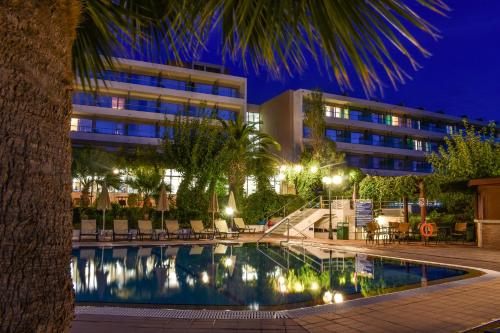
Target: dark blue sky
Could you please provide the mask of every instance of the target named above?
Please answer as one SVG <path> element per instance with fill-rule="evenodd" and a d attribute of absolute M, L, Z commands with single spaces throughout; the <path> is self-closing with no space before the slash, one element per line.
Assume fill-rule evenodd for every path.
<path fill-rule="evenodd" d="M 421 107 L 433 111 L 443 110 L 446 114 L 467 115 L 471 118 L 481 117 L 485 120 L 500 120 L 500 0 L 446 0 L 453 10 L 445 18 L 429 12 L 423 12 L 428 20 L 441 30 L 442 39 L 436 42 L 427 36 L 419 35 L 423 44 L 433 55 L 429 58 L 417 57 L 422 68 L 416 72 L 408 71 L 413 76 L 411 80 L 395 89 L 387 81 L 383 97 L 377 96 L 380 100 L 397 104 L 403 102 L 406 106 Z M 296 74 L 292 77 L 285 75 L 279 80 L 273 80 L 265 73 L 256 74 L 251 68 L 246 74 L 238 64 L 225 63 L 233 74 L 248 76 L 248 102 L 259 104 L 288 89 L 309 88 L 319 88 L 325 92 L 340 93 L 340 89 L 336 82 L 330 80 L 327 74 L 319 72 L 312 61 L 308 68 L 302 74 Z M 216 43 L 210 43 L 216 45 L 210 47 L 200 60 L 215 63 L 221 63 L 221 57 Z M 347 91 L 350 96 L 366 98 L 360 86 L 356 85 L 353 91 Z"/>

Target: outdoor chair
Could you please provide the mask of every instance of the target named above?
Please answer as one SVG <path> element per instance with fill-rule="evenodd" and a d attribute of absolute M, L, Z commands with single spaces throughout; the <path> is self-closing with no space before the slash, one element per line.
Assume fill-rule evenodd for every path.
<path fill-rule="evenodd" d="M 96 239 L 97 242 L 99 234 L 96 227 L 96 220 L 94 219 L 92 220 L 83 220 L 82 219 L 80 228 L 81 226 L 79 237 L 79 241 L 81 241 L 82 237 L 87 236 L 91 236 Z"/>
<path fill-rule="evenodd" d="M 191 220 L 190 222 L 191 228 L 191 230 L 195 238 L 200 239 L 203 237 L 210 238 L 214 238 L 215 231 L 211 229 L 205 228 L 202 220 Z"/>
<path fill-rule="evenodd" d="M 366 235 L 366 243 L 367 245 L 369 241 L 373 244 L 374 244 L 376 240 L 378 245 L 379 241 L 380 233 L 380 229 L 378 223 L 374 221 L 367 223 L 365 227 Z"/>
<path fill-rule="evenodd" d="M 237 229 L 240 233 L 248 232 L 249 233 L 255 233 L 256 229 L 256 228 L 249 227 L 245 222 L 243 218 L 237 217 L 235 217 L 234 220 L 235 225 Z"/>
<path fill-rule="evenodd" d="M 155 239 L 159 239 L 159 234 L 154 230 L 152 226 L 152 222 L 149 220 L 139 220 L 138 223 L 138 235 L 142 241 L 145 237 L 150 237 L 148 238 L 152 240 Z"/>
<path fill-rule="evenodd" d="M 181 238 L 180 237 L 183 233 L 179 226 L 178 220 L 166 220 L 165 223 L 167 233 L 167 237 L 171 240 L 172 236 L 177 236 L 177 238 Z"/>
<path fill-rule="evenodd" d="M 231 236 L 233 238 L 238 238 L 239 236 L 239 232 L 237 231 L 230 231 L 227 225 L 227 221 L 223 220 L 220 219 L 215 221 L 215 225 L 218 233 L 220 237 L 222 237 L 226 238 L 229 236 Z"/>
<path fill-rule="evenodd" d="M 410 235 L 410 224 L 408 223 L 399 223 L 396 235 L 400 245 L 402 240 L 403 241 L 406 240 L 408 244 L 409 243 Z"/>
<path fill-rule="evenodd" d="M 453 239 L 461 239 L 463 244 L 465 242 L 467 234 L 467 223 L 463 222 L 456 222 L 454 228 L 451 233 L 452 240 Z"/>
<path fill-rule="evenodd" d="M 391 242 L 395 242 L 398 233 L 399 227 L 400 222 L 389 222 L 388 225 L 388 241 Z"/>
<path fill-rule="evenodd" d="M 113 223 L 113 241 L 115 241 L 117 237 L 123 237 L 130 241 L 132 239 L 132 235 L 128 227 L 128 220 L 114 220 Z"/>

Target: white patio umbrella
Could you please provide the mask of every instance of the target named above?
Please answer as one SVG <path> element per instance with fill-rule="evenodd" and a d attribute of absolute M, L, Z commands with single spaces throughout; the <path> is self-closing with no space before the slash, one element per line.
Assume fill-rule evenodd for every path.
<path fill-rule="evenodd" d="M 236 211 L 237 211 L 235 198 L 234 195 L 233 191 L 230 191 L 227 205 L 226 210 L 229 208 L 232 208 L 226 212 L 231 216 L 231 228 L 233 228 L 233 216 Z"/>
<path fill-rule="evenodd" d="M 102 190 L 100 194 L 96 204 L 96 208 L 103 211 L 103 225 L 102 230 L 105 230 L 105 211 L 111 209 L 111 203 L 107 187 L 105 184 L 102 186 Z"/>
<path fill-rule="evenodd" d="M 211 213 L 212 213 L 212 219 L 213 217 L 212 224 L 212 230 L 216 229 L 215 228 L 214 222 L 215 220 L 215 214 L 219 212 L 219 208 L 217 195 L 215 191 L 213 191 L 212 197 L 210 202 L 209 205 L 208 212 Z"/>
<path fill-rule="evenodd" d="M 169 211 L 169 202 L 168 197 L 165 186 L 163 183 L 160 189 L 159 197 L 158 201 L 156 205 L 156 210 L 161 212 L 162 230 L 164 230 L 164 213 L 165 211 Z"/>

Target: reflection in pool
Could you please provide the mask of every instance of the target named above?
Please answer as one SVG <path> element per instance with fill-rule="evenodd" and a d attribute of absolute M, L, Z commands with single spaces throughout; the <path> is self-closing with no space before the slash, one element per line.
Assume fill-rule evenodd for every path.
<path fill-rule="evenodd" d="M 198 307 L 212 307 L 258 309 L 273 307 L 295 307 L 332 302 L 340 302 L 345 298 L 376 295 L 404 288 L 410 285 L 425 285 L 430 281 L 462 275 L 467 272 L 449 268 L 328 250 L 311 247 L 285 247 L 250 244 L 214 244 L 205 246 L 107 247 L 82 247 L 73 249 L 71 270 L 77 302 L 143 303 Z"/>

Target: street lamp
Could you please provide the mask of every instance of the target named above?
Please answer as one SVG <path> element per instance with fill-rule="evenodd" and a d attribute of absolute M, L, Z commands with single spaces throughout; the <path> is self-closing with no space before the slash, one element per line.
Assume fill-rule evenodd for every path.
<path fill-rule="evenodd" d="M 333 230 L 332 217 L 331 196 L 331 186 L 332 184 L 337 185 L 341 184 L 342 180 L 342 178 L 339 174 L 334 176 L 326 176 L 322 178 L 322 182 L 327 186 L 328 190 L 329 215 L 329 224 L 328 237 L 329 239 L 333 239 Z"/>

